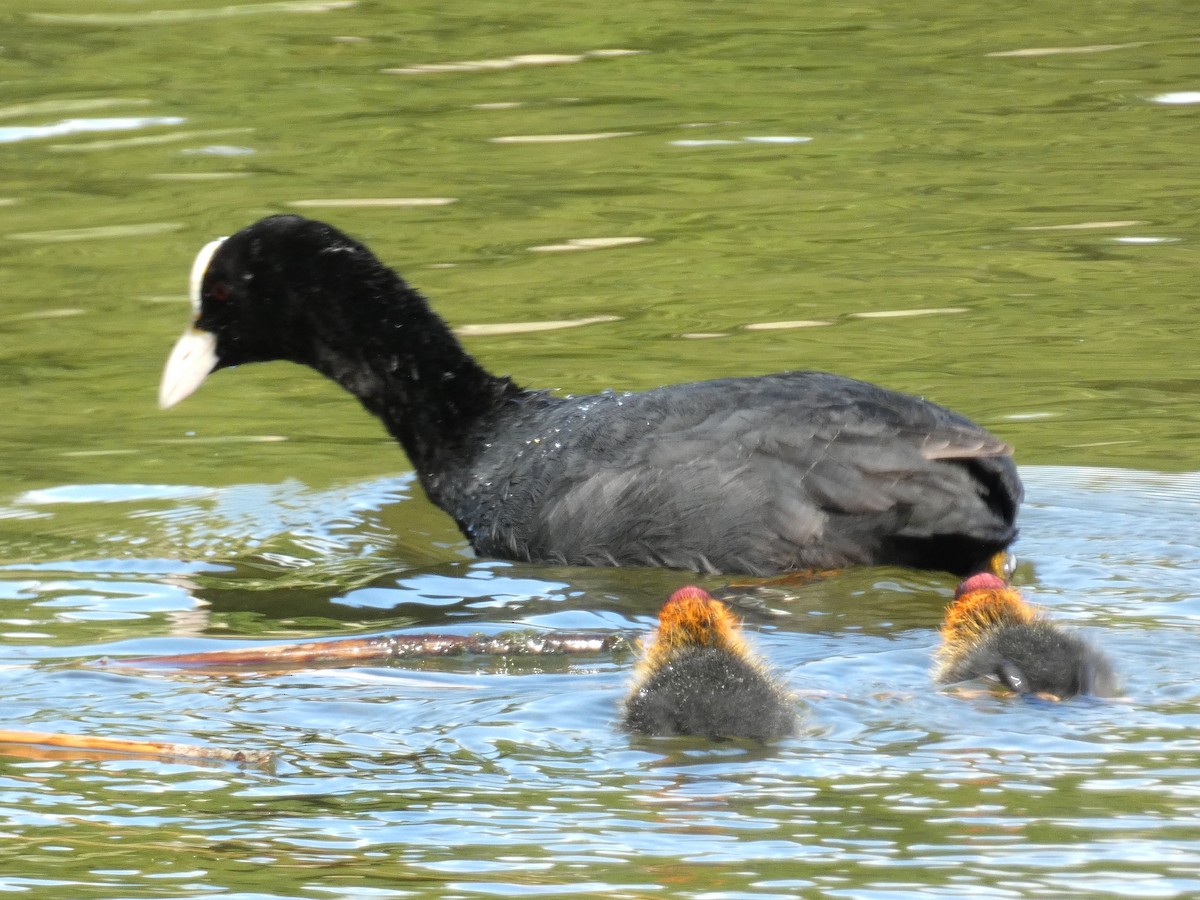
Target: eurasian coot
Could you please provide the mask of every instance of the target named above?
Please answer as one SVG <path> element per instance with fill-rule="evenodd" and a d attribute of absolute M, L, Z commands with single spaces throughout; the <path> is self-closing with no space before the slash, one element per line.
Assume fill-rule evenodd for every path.
<path fill-rule="evenodd" d="M 726 606 L 698 587 L 688 586 L 673 593 L 660 612 L 659 624 L 637 669 L 635 683 L 625 705 L 623 722 L 628 730 L 657 736 L 690 735 L 717 738 L 748 738 L 765 741 L 788 736 L 796 730 L 794 700 L 750 651 L 740 633 L 740 624 Z"/>
<path fill-rule="evenodd" d="M 167 360 L 159 401 L 166 408 L 189 396 L 214 369 L 272 359 L 309 365 L 353 393 L 403 446 L 429 498 L 452 516 L 480 555 L 558 564 L 651 566 L 760 575 L 861 564 L 893 564 L 971 574 L 1012 541 L 1022 490 L 1007 444 L 958 414 L 918 398 L 831 374 L 801 371 L 575 397 L 525 389 L 480 367 L 421 296 L 361 244 L 327 224 L 295 216 L 271 216 L 203 249 L 193 265 L 191 291 L 195 317 Z"/>
<path fill-rule="evenodd" d="M 1016 693 L 1049 695 L 1063 700 L 1083 693 L 1109 697 L 1118 691 L 1114 671 L 1104 654 L 1080 637 L 1042 617 L 1021 595 L 992 573 L 980 573 L 960 583 L 942 629 L 943 643 L 937 654 L 936 681 L 949 684 L 980 678 L 994 681 Z"/>

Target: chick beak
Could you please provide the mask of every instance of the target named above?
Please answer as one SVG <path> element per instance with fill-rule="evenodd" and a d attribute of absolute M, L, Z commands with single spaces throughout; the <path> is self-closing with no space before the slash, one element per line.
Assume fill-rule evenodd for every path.
<path fill-rule="evenodd" d="M 193 326 L 188 328 L 175 344 L 166 364 L 159 390 L 159 406 L 164 409 L 173 406 L 193 393 L 217 365 L 216 335 Z"/>

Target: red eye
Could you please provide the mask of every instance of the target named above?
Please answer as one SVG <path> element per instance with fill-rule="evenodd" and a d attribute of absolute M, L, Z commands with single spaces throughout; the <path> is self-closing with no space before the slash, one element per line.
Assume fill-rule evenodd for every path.
<path fill-rule="evenodd" d="M 228 284 L 221 281 L 212 284 L 208 291 L 208 297 L 213 300 L 222 303 L 229 300 L 231 296 L 231 290 Z"/>

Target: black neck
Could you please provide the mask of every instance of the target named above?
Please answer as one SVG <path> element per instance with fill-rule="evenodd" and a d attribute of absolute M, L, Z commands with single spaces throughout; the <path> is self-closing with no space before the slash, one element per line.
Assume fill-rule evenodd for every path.
<path fill-rule="evenodd" d="M 443 320 L 431 310 L 423 297 L 389 269 L 379 264 L 367 279 L 355 278 L 356 294 L 352 308 L 327 303 L 303 304 L 316 318 L 307 331 L 313 340 L 300 359 L 353 393 L 368 411 L 377 416 L 404 448 L 431 498 L 442 506 L 452 474 L 466 467 L 485 440 L 489 426 L 506 403 L 525 393 L 508 378 L 491 375 L 466 352 Z M 331 286 L 310 283 L 309 289 L 322 292 Z"/>

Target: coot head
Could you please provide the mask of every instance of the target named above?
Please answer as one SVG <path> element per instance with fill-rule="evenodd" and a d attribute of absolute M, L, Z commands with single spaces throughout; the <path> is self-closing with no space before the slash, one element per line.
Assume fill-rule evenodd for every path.
<path fill-rule="evenodd" d="M 380 292 L 395 288 L 400 279 L 382 266 L 364 245 L 324 223 L 291 214 L 268 217 L 232 235 L 206 243 L 194 261 L 188 288 L 194 317 L 170 356 L 160 388 L 160 405 L 167 409 L 191 395 L 214 370 L 253 362 L 284 360 L 320 367 L 322 348 L 344 335 L 350 343 L 360 340 L 358 330 L 369 337 L 385 324 L 379 318 L 388 315 L 387 305 L 376 302 Z"/>

